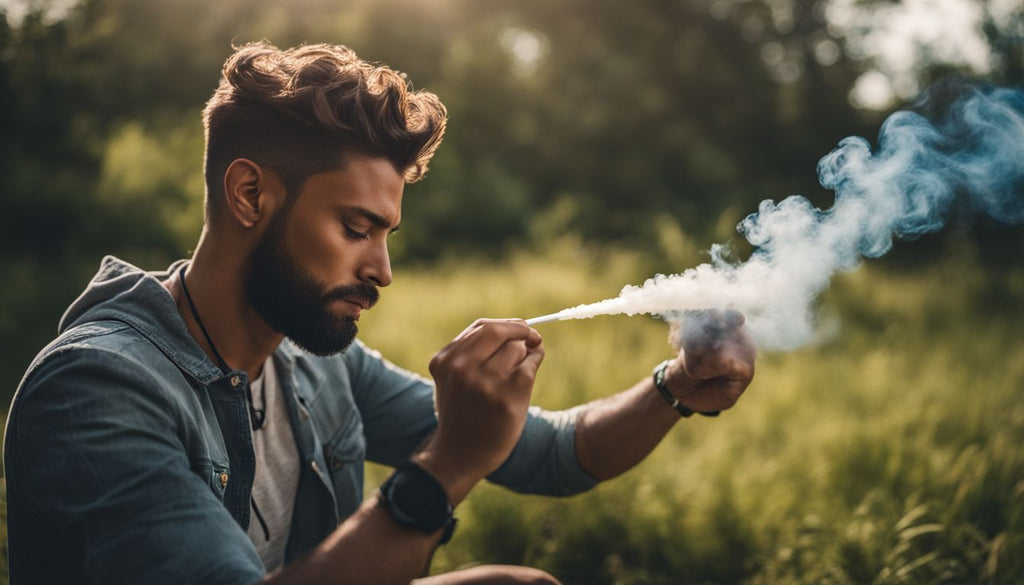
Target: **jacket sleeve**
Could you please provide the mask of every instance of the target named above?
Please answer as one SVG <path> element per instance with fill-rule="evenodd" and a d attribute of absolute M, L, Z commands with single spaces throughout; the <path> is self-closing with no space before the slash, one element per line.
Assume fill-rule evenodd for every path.
<path fill-rule="evenodd" d="M 24 383 L 11 413 L 5 450 L 8 487 L 26 508 L 18 517 L 23 521 L 45 523 L 46 530 L 80 551 L 85 571 L 94 583 L 180 584 L 242 584 L 259 582 L 264 572 L 254 547 L 200 474 L 192 470 L 183 441 L 180 425 L 159 380 L 143 365 L 124 352 L 81 346 L 56 352 Z M 19 526 L 9 526 L 11 561 L 19 557 Z M 12 577 L 18 567 L 12 562 Z"/>
<path fill-rule="evenodd" d="M 521 493 L 561 496 L 573 495 L 588 490 L 599 482 L 584 471 L 579 464 L 575 449 L 575 426 L 580 408 L 563 411 L 547 411 L 533 405 L 529 411 L 523 433 L 509 457 L 495 472 L 488 476 L 488 480 Z"/>
<path fill-rule="evenodd" d="M 362 418 L 367 446 L 367 460 L 394 467 L 398 465 L 420 449 L 428 436 L 436 429 L 437 420 L 434 408 L 432 383 L 421 376 L 401 368 L 382 358 L 380 353 L 365 346 L 362 342 L 357 339 L 344 354 L 344 359 L 349 372 L 353 395 Z"/>
<path fill-rule="evenodd" d="M 378 353 L 357 341 L 346 353 L 346 361 L 352 381 L 353 393 L 362 414 L 367 445 L 367 456 L 371 461 L 396 466 L 413 454 L 436 427 L 437 423 L 433 400 L 433 384 L 424 378 L 400 368 L 383 359 Z M 523 433 L 509 457 L 488 479 L 518 492 L 549 495 L 570 495 L 590 489 L 598 482 L 579 467 L 575 452 L 575 426 L 578 410 L 551 412 L 531 406 Z"/>

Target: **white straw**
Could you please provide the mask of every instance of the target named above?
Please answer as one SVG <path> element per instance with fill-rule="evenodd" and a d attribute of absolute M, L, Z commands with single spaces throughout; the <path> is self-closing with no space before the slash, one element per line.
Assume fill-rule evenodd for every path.
<path fill-rule="evenodd" d="M 560 313 L 556 313 L 537 317 L 526 320 L 526 323 L 531 326 L 548 322 L 560 320 L 561 318 Z"/>

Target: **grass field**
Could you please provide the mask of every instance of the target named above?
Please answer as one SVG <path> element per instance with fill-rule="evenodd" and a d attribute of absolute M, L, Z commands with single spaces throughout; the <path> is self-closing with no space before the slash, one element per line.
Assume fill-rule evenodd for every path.
<path fill-rule="evenodd" d="M 786 354 L 761 354 L 755 381 L 737 407 L 716 419 L 687 419 L 635 470 L 584 495 L 566 499 L 523 497 L 489 485 L 478 488 L 460 509 L 461 529 L 434 562 L 438 571 L 480 562 L 525 563 L 549 570 L 568 584 L 783 584 L 1024 583 L 1024 336 L 1024 269 L 986 273 L 968 253 L 908 274 L 866 265 L 837 279 L 820 308 L 829 334 L 812 347 Z M 568 242 L 540 256 L 526 255 L 500 265 L 478 263 L 402 273 L 362 326 L 363 338 L 395 361 L 425 374 L 430 355 L 476 317 L 531 316 L 614 295 L 622 285 L 643 280 L 652 266 L 631 254 L 594 252 Z M 548 354 L 535 387 L 535 403 L 554 409 L 568 407 L 628 387 L 671 353 L 665 324 L 651 318 L 603 317 L 541 326 Z M 384 470 L 376 469 L 369 478 L 380 482 Z"/>
<path fill-rule="evenodd" d="M 982 271 L 968 252 L 960 256 L 907 273 L 867 265 L 838 279 L 820 307 L 828 334 L 813 346 L 786 354 L 761 354 L 755 381 L 737 407 L 716 419 L 683 420 L 648 459 L 629 473 L 586 494 L 567 499 L 526 498 L 489 485 L 480 486 L 459 509 L 460 527 L 452 543 L 438 554 L 433 567 L 439 571 L 477 563 L 524 563 L 549 570 L 569 585 L 634 584 L 1024 584 L 1024 336 L 1024 267 L 998 273 Z M 451 263 L 429 269 L 398 271 L 396 281 L 362 323 L 362 338 L 397 363 L 425 374 L 429 357 L 476 317 L 533 316 L 615 295 L 623 284 L 639 282 L 660 267 L 632 253 L 592 250 L 568 240 L 539 254 L 525 254 L 501 263 Z M 652 318 L 603 317 L 541 326 L 548 352 L 535 389 L 535 402 L 549 409 L 565 408 L 628 387 L 671 353 L 665 324 Z M 373 467 L 368 475 L 371 490 L 386 471 Z"/>

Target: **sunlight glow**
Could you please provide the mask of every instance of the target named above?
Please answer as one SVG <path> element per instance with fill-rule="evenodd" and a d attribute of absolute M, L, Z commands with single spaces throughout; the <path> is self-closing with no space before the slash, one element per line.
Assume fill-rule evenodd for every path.
<path fill-rule="evenodd" d="M 0 0 L 0 13 L 6 13 L 9 22 L 15 24 L 21 23 L 30 10 L 37 9 L 41 6 L 44 7 L 45 21 L 51 23 L 63 19 L 79 0 L 50 0 L 46 2 L 41 2 L 30 0 Z"/>
<path fill-rule="evenodd" d="M 547 51 L 547 39 L 540 33 L 527 29 L 515 27 L 510 27 L 503 30 L 499 37 L 500 45 L 514 58 L 514 67 L 517 73 L 527 76 L 535 72 L 541 59 Z"/>
<path fill-rule="evenodd" d="M 865 5 L 855 0 L 831 0 L 825 12 L 832 30 L 846 37 L 851 57 L 872 60 L 876 69 L 861 76 L 851 94 L 851 101 L 860 107 L 875 108 L 889 106 L 896 98 L 909 99 L 920 91 L 917 75 L 918 69 L 923 62 L 941 63 L 965 68 L 975 73 L 984 74 L 991 70 L 992 58 L 981 28 L 985 13 L 981 4 L 968 0 L 906 0 L 898 3 Z M 1005 24 L 1012 18 L 1014 0 L 998 0 L 990 4 L 989 15 Z"/>

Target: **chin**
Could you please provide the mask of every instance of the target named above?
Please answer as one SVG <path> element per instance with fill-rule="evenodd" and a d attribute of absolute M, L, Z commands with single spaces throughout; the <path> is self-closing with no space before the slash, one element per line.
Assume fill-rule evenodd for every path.
<path fill-rule="evenodd" d="M 285 333 L 288 338 L 294 343 L 305 350 L 318 356 L 325 357 L 340 353 L 349 347 L 354 340 L 358 332 L 355 318 L 349 317 L 333 320 L 329 327 L 319 328 L 315 331 L 308 331 Z"/>

